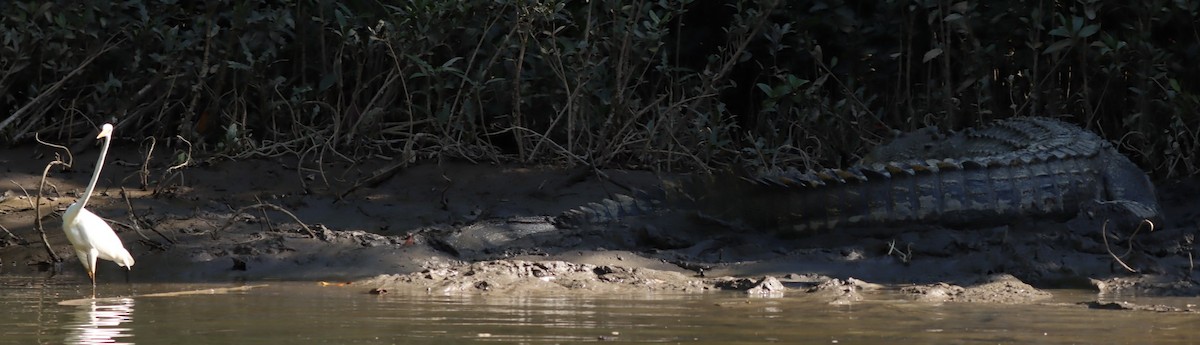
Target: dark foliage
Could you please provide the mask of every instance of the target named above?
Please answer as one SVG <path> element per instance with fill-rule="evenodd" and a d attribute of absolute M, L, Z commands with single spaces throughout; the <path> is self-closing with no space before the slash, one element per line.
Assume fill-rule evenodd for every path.
<path fill-rule="evenodd" d="M 15 1 L 0 5 L 0 109 L 0 134 L 9 142 L 30 140 L 35 132 L 50 138 L 80 137 L 102 121 L 116 120 L 122 137 L 182 138 L 213 158 L 287 154 L 355 160 L 383 156 L 411 159 L 438 157 L 704 170 L 731 165 L 846 165 L 894 131 L 933 125 L 956 129 L 1010 116 L 1054 116 L 1097 130 L 1160 177 L 1194 175 L 1200 168 L 1200 65 L 1194 64 L 1200 51 L 1200 2 L 1183 0 L 1122 4 L 1089 0 L 1063 2 L 831 1 L 465 1 L 343 2 L 300 0 L 267 2 L 138 0 L 104 3 Z"/>

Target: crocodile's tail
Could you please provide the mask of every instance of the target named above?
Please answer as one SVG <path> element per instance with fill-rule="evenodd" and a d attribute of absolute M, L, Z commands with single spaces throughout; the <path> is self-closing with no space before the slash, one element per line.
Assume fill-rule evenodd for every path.
<path fill-rule="evenodd" d="M 554 218 L 554 224 L 565 227 L 576 227 L 586 224 L 604 224 L 618 221 L 625 218 L 655 213 L 663 208 L 666 192 L 665 190 L 649 191 L 635 190 L 632 195 L 620 194 L 614 194 L 612 197 L 567 210 Z"/>
<path fill-rule="evenodd" d="M 560 226 L 575 227 L 587 224 L 604 224 L 616 222 L 632 217 L 660 214 L 668 210 L 701 210 L 712 204 L 716 198 L 723 198 L 728 202 L 743 200 L 758 187 L 746 181 L 743 174 L 728 171 L 707 175 L 695 174 L 675 179 L 660 179 L 662 185 L 648 190 L 637 189 L 630 194 L 615 194 L 598 202 L 593 202 L 567 210 L 555 217 L 555 223 Z"/>

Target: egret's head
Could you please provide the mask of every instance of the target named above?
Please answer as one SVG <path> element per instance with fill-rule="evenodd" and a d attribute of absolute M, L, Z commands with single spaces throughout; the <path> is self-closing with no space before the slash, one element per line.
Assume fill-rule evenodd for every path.
<path fill-rule="evenodd" d="M 111 134 L 113 130 L 113 125 L 107 123 L 102 126 L 102 127 L 100 132 L 96 138 L 97 139 L 99 139 L 111 136 Z"/>

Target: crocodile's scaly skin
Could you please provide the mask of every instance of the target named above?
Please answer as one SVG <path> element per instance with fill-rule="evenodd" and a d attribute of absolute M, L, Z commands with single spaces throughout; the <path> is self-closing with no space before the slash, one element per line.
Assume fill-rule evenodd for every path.
<path fill-rule="evenodd" d="M 989 126 L 945 136 L 929 135 L 923 140 L 912 140 L 886 146 L 875 151 L 874 158 L 851 168 L 814 171 L 789 170 L 766 173 L 736 182 L 727 178 L 705 179 L 684 184 L 672 197 L 718 218 L 742 220 L 753 226 L 792 229 L 803 231 L 852 226 L 885 226 L 922 223 L 956 226 L 987 226 L 1034 218 L 1069 219 L 1084 210 L 1100 209 L 1123 212 L 1134 218 L 1157 219 L 1160 215 L 1153 187 L 1145 173 L 1097 135 L 1070 124 L 1046 118 L 1015 118 L 996 122 Z M 559 217 L 565 222 L 603 222 L 652 209 L 656 206 L 642 198 L 620 197 L 570 211 Z"/>

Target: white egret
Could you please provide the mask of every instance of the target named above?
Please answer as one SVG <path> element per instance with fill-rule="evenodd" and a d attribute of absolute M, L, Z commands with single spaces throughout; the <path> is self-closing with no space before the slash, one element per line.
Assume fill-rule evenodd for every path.
<path fill-rule="evenodd" d="M 93 176 L 84 193 L 78 201 L 67 208 L 63 218 L 63 229 L 68 239 L 71 243 L 80 261 L 90 276 L 94 291 L 96 283 L 95 275 L 97 258 L 112 261 L 128 269 L 134 264 L 134 260 L 113 230 L 103 219 L 84 208 L 95 188 L 110 144 L 113 128 L 112 124 L 104 124 L 97 138 L 104 140 Z"/>

